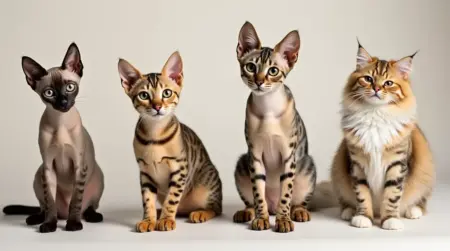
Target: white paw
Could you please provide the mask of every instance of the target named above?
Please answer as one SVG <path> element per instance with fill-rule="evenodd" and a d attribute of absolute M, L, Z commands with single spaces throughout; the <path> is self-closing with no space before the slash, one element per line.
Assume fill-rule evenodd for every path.
<path fill-rule="evenodd" d="M 406 210 L 405 217 L 409 219 L 417 219 L 424 215 L 421 208 L 416 206 L 414 206 Z"/>
<path fill-rule="evenodd" d="M 404 224 L 403 223 L 400 219 L 396 218 L 391 218 L 386 220 L 385 220 L 382 225 L 382 228 L 388 230 L 400 230 L 404 228 Z"/>
<path fill-rule="evenodd" d="M 372 227 L 372 222 L 368 217 L 361 215 L 356 215 L 358 216 L 354 216 L 351 220 L 351 225 L 355 227 L 362 228 L 368 228 Z"/>
<path fill-rule="evenodd" d="M 341 219 L 347 221 L 348 221 L 354 216 L 355 210 L 352 208 L 348 207 L 343 210 L 342 209 L 341 215 Z"/>

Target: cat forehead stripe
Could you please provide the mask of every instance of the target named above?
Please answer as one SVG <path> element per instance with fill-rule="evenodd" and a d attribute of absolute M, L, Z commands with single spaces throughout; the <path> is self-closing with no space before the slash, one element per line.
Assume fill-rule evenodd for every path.
<path fill-rule="evenodd" d="M 152 88 L 156 88 L 159 84 L 160 82 L 159 77 L 162 75 L 159 73 L 151 73 L 146 75 L 148 81 Z"/>

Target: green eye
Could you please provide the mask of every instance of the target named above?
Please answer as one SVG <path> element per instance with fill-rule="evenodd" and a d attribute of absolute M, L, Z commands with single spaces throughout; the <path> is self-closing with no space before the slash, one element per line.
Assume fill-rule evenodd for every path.
<path fill-rule="evenodd" d="M 165 89 L 162 93 L 162 97 L 165 98 L 169 98 L 172 94 L 172 90 L 168 89 Z"/>
<path fill-rule="evenodd" d="M 138 95 L 138 97 L 142 100 L 148 100 L 149 98 L 149 94 L 147 92 L 143 91 L 144 92 L 140 92 Z"/>
<path fill-rule="evenodd" d="M 245 69 L 249 72 L 252 73 L 256 72 L 256 65 L 252 63 L 248 63 L 245 65 Z"/>
<path fill-rule="evenodd" d="M 274 76 L 278 75 L 279 71 L 280 70 L 276 67 L 270 67 L 268 71 L 269 75 Z"/>
<path fill-rule="evenodd" d="M 393 85 L 394 83 L 391 81 L 389 80 L 384 82 L 384 86 L 388 86 L 389 87 Z"/>

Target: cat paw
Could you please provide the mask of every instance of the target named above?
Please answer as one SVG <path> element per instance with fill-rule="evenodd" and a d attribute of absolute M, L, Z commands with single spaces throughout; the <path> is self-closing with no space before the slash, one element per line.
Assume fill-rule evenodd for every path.
<path fill-rule="evenodd" d="M 176 226 L 176 224 L 175 219 L 167 218 L 162 218 L 164 219 L 159 219 L 156 224 L 156 230 L 161 231 L 170 231 L 175 230 Z"/>
<path fill-rule="evenodd" d="M 257 218 L 252 221 L 251 229 L 254 230 L 258 230 L 258 231 L 262 230 L 266 230 L 270 228 L 269 219 L 267 218 Z"/>
<path fill-rule="evenodd" d="M 42 224 L 45 220 L 45 214 L 41 213 L 33 215 L 31 215 L 26 218 L 26 224 L 29 225 L 33 225 Z"/>
<path fill-rule="evenodd" d="M 307 209 L 300 207 L 295 209 L 294 209 L 291 215 L 292 220 L 296 221 L 297 222 L 307 222 L 311 220 L 311 216 L 309 211 Z"/>
<path fill-rule="evenodd" d="M 348 207 L 346 208 L 341 211 L 341 216 L 340 214 L 341 219 L 347 221 L 351 220 L 355 213 L 355 210 L 352 208 Z"/>
<path fill-rule="evenodd" d="M 190 222 L 193 223 L 202 223 L 206 221 L 207 221 L 215 216 L 215 214 L 213 211 L 209 210 L 198 210 L 200 211 L 195 211 L 190 213 L 189 218 Z"/>
<path fill-rule="evenodd" d="M 103 220 L 103 216 L 102 214 L 95 211 L 92 207 L 88 207 L 85 212 L 84 211 L 83 218 L 84 218 L 86 222 L 92 223 L 96 223 L 104 221 Z"/>
<path fill-rule="evenodd" d="M 418 219 L 423 216 L 423 212 L 421 208 L 417 206 L 414 206 L 406 210 L 405 217 L 409 219 Z"/>
<path fill-rule="evenodd" d="M 55 219 L 54 221 L 46 222 L 40 225 L 39 230 L 40 233 L 46 233 L 55 232 L 57 227 L 57 222 Z"/>
<path fill-rule="evenodd" d="M 289 232 L 294 231 L 294 224 L 292 220 L 286 217 L 281 217 L 283 218 L 277 218 L 275 223 L 275 232 L 285 233 Z"/>
<path fill-rule="evenodd" d="M 79 231 L 83 229 L 83 225 L 82 225 L 81 221 L 75 220 L 67 220 L 67 222 L 65 228 L 66 231 Z"/>
<path fill-rule="evenodd" d="M 368 228 L 372 227 L 372 222 L 368 217 L 361 215 L 355 215 L 357 216 L 353 216 L 351 220 L 351 225 L 358 228 Z"/>
<path fill-rule="evenodd" d="M 156 225 L 155 221 L 153 221 L 149 219 L 144 219 L 136 224 L 136 231 L 141 233 L 146 232 L 150 232 L 155 230 Z"/>
<path fill-rule="evenodd" d="M 390 218 L 382 222 L 382 228 L 388 230 L 400 230 L 404 228 L 404 224 L 403 223 L 400 219 L 396 218 Z"/>
<path fill-rule="evenodd" d="M 254 210 L 252 209 L 245 209 L 236 212 L 233 217 L 233 221 L 236 223 L 243 223 L 248 222 L 254 219 L 255 215 Z"/>

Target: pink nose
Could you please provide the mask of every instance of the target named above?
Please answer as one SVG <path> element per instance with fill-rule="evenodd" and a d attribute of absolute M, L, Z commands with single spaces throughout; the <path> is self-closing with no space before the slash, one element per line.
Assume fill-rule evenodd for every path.
<path fill-rule="evenodd" d="M 153 108 L 157 111 L 159 111 L 161 108 L 161 106 L 159 105 L 153 105 Z"/>
<path fill-rule="evenodd" d="M 380 89 L 380 87 L 379 86 L 375 86 L 372 88 L 376 91 L 374 92 L 378 92 Z"/>

